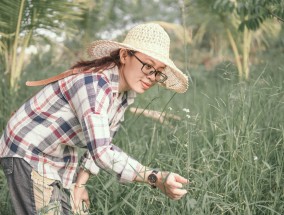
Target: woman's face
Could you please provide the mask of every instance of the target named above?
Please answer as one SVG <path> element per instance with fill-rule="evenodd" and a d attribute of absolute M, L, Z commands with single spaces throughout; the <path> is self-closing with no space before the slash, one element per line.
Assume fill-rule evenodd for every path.
<path fill-rule="evenodd" d="M 129 54 L 126 49 L 122 49 L 120 52 L 120 56 L 122 65 L 120 73 L 120 82 L 119 84 L 120 92 L 130 90 L 132 90 L 139 94 L 143 93 L 150 88 L 156 83 L 155 76 L 155 74 L 147 75 L 141 71 L 144 63 L 144 70 L 153 66 L 153 70 L 160 71 L 161 71 L 165 68 L 165 64 L 162 63 L 146 55 L 139 52 L 135 52 L 134 55 Z"/>

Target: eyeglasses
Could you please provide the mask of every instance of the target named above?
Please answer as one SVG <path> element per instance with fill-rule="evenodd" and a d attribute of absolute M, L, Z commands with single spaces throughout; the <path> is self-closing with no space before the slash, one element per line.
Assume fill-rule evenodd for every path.
<path fill-rule="evenodd" d="M 150 75 L 155 74 L 155 80 L 160 83 L 162 83 L 166 81 L 168 77 L 163 73 L 159 71 L 156 70 L 153 66 L 142 61 L 135 55 L 133 51 L 128 51 L 128 53 L 132 56 L 133 56 L 142 64 L 141 71 L 146 75 Z"/>

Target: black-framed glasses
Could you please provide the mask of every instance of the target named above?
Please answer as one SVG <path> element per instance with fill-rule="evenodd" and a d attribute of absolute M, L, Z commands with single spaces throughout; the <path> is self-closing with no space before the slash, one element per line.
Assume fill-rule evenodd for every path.
<path fill-rule="evenodd" d="M 168 77 L 163 73 L 159 71 L 158 71 L 151 65 L 146 63 L 141 60 L 135 55 L 133 51 L 129 50 L 128 53 L 132 56 L 133 56 L 142 64 L 141 71 L 146 75 L 150 75 L 155 74 L 155 80 L 160 83 L 162 83 L 166 81 Z"/>

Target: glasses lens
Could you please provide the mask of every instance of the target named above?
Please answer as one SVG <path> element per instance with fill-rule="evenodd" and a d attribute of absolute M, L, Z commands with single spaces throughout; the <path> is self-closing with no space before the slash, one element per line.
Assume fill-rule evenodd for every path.
<path fill-rule="evenodd" d="M 151 65 L 144 64 L 142 68 L 142 72 L 147 75 L 150 75 L 155 74 L 155 77 L 156 81 L 162 83 L 167 80 L 167 76 L 161 72 L 160 71 L 156 71 Z"/>
<path fill-rule="evenodd" d="M 167 76 L 164 74 L 160 72 L 159 71 L 156 75 L 156 81 L 157 81 L 161 83 L 162 83 L 167 80 Z"/>
<path fill-rule="evenodd" d="M 150 65 L 146 64 L 144 64 L 142 68 L 142 72 L 147 75 L 151 75 L 155 73 L 155 69 Z"/>

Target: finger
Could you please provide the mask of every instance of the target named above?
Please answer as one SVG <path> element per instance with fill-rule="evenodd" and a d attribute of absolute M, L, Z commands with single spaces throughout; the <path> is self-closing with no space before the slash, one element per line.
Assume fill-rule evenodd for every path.
<path fill-rule="evenodd" d="M 81 200 L 84 201 L 86 204 L 88 208 L 90 204 L 90 202 L 89 198 L 85 198 L 87 199 Z"/>
<path fill-rule="evenodd" d="M 175 200 L 179 200 L 184 196 L 176 196 L 172 199 Z"/>
<path fill-rule="evenodd" d="M 165 185 L 170 188 L 182 188 L 183 186 L 181 182 L 180 184 L 179 180 L 178 182 L 175 175 L 170 175 L 165 182 Z"/>
<path fill-rule="evenodd" d="M 173 200 L 178 200 L 182 198 L 184 196 L 176 195 L 169 195 L 168 197 Z"/>
<path fill-rule="evenodd" d="M 182 198 L 184 195 L 184 194 L 181 195 L 177 194 L 179 195 L 172 194 L 170 195 L 168 195 L 168 197 L 174 200 L 178 200 Z"/>
<path fill-rule="evenodd" d="M 175 181 L 169 181 L 168 184 L 171 189 L 179 188 L 180 190 L 183 186 L 183 184 Z"/>
<path fill-rule="evenodd" d="M 181 183 L 185 184 L 189 183 L 188 179 L 185 178 L 177 174 L 173 175 L 175 176 L 176 181 Z"/>
<path fill-rule="evenodd" d="M 79 209 L 78 208 L 79 202 L 79 198 L 74 197 L 73 202 L 75 210 Z"/>
<path fill-rule="evenodd" d="M 187 194 L 187 190 L 183 189 L 175 189 L 174 193 L 177 195 L 183 196 L 183 195 Z"/>
<path fill-rule="evenodd" d="M 186 194 L 187 192 L 187 190 L 183 189 L 172 189 L 168 191 L 169 194 L 173 196 L 182 196 Z"/>
<path fill-rule="evenodd" d="M 88 209 L 90 206 L 90 202 L 88 198 L 85 202 L 87 206 Z"/>
<path fill-rule="evenodd" d="M 89 196 L 87 190 L 85 190 L 83 201 L 85 202 L 88 208 L 89 208 L 90 203 L 89 198 Z"/>

